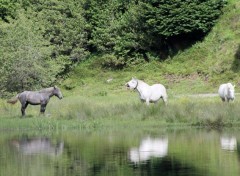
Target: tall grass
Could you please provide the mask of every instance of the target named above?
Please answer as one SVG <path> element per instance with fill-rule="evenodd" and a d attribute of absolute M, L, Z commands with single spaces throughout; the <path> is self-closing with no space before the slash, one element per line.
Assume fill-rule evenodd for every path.
<path fill-rule="evenodd" d="M 0 121 L 1 119 L 0 128 L 11 129 L 21 129 L 55 130 L 78 129 L 91 130 L 103 128 L 132 128 L 151 127 L 180 126 L 190 126 L 216 128 L 235 126 L 240 127 L 240 121 L 239 117 L 240 111 L 238 100 L 233 103 L 222 103 L 219 97 L 200 98 L 184 96 L 180 97 L 172 97 L 166 107 L 161 101 L 158 105 L 151 104 L 149 107 L 139 101 L 138 97 L 131 94 L 124 94 L 119 96 L 115 95 L 86 97 L 80 96 L 75 96 L 67 97 L 60 101 L 56 99 L 52 99 L 47 107 L 45 115 L 39 115 L 39 106 L 29 106 L 27 110 L 27 116 L 23 119 L 20 114 L 20 107 L 19 103 L 15 106 L 9 105 L 4 102 L 1 102 Z"/>

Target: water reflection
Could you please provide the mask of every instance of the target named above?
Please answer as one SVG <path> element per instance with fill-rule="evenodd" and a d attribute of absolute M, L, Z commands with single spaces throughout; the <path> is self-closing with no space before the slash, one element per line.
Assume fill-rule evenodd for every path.
<path fill-rule="evenodd" d="M 220 138 L 221 148 L 224 150 L 233 151 L 237 150 L 237 141 L 236 137 L 232 136 L 231 137 L 227 136 L 221 136 Z"/>
<path fill-rule="evenodd" d="M 11 142 L 16 148 L 19 152 L 25 155 L 29 155 L 44 154 L 51 156 L 58 156 L 62 154 L 64 147 L 64 142 L 60 142 L 54 145 L 49 138 L 32 138 L 32 139 L 28 139 L 12 140 Z"/>
<path fill-rule="evenodd" d="M 168 150 L 168 138 L 153 138 L 147 137 L 142 140 L 140 146 L 137 148 L 131 148 L 129 154 L 129 155 L 131 162 L 138 163 L 140 162 L 149 160 L 151 157 L 155 157 L 160 158 L 166 156 L 167 156 Z"/>
<path fill-rule="evenodd" d="M 141 131 L 138 133 L 133 133 L 124 129 L 124 131 L 110 132 L 98 132 L 86 133 L 79 131 L 69 132 L 65 131 L 59 134 L 39 135 L 35 138 L 36 134 L 20 134 L 17 132 L 13 134 L 0 133 L 0 175 L 8 176 L 17 175 L 21 176 L 32 175 L 38 176 L 43 175 L 47 176 L 92 175 L 112 175 L 121 176 L 125 175 L 129 176 L 144 175 L 163 175 L 174 176 L 179 175 L 190 176 L 194 175 L 203 176 L 210 176 L 214 175 L 223 176 L 240 176 L 240 152 L 234 150 L 239 150 L 239 131 L 228 131 L 224 132 L 194 129 L 178 130 L 161 130 L 152 132 Z M 226 150 L 235 152 L 224 152 Z"/>

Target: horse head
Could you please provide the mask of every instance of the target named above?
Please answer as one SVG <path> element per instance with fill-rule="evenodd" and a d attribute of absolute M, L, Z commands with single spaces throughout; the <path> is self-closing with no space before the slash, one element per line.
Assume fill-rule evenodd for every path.
<path fill-rule="evenodd" d="M 132 78 L 132 80 L 131 80 L 125 84 L 127 87 L 127 88 L 132 89 L 136 89 L 138 85 L 138 80 L 136 78 Z"/>
<path fill-rule="evenodd" d="M 228 89 L 228 94 L 231 99 L 234 99 L 235 98 L 234 94 L 235 90 L 234 91 L 235 84 L 234 87 L 231 83 L 227 83 Z"/>
<path fill-rule="evenodd" d="M 53 95 L 57 96 L 60 100 L 61 98 L 62 100 L 63 96 L 60 90 L 57 86 L 54 86 L 53 93 Z"/>

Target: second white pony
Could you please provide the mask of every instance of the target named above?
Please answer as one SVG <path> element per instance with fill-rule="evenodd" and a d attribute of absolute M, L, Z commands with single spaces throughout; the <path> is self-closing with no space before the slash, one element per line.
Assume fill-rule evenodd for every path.
<path fill-rule="evenodd" d="M 141 101 L 146 102 L 147 105 L 149 105 L 149 103 L 156 103 L 158 102 L 160 98 L 162 98 L 164 103 L 167 104 L 167 95 L 166 88 L 161 84 L 155 84 L 151 86 L 150 86 L 146 83 L 142 81 L 135 78 L 131 78 L 133 79 L 126 83 L 126 86 L 130 89 L 134 89 L 138 91 Z"/>
<path fill-rule="evenodd" d="M 235 84 L 234 86 L 230 83 L 225 83 L 227 84 L 222 84 L 219 86 L 219 90 L 218 91 L 219 95 L 223 102 L 227 101 L 228 103 L 231 99 L 233 101 L 235 99 L 234 90 Z"/>

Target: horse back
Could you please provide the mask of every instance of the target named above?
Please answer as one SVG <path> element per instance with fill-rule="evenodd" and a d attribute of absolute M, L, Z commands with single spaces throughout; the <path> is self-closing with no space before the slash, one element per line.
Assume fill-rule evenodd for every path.
<path fill-rule="evenodd" d="M 151 86 L 151 88 L 152 96 L 157 97 L 167 97 L 167 95 L 166 88 L 161 84 L 155 84 Z"/>
<path fill-rule="evenodd" d="M 155 84 L 151 86 L 152 91 L 158 91 L 164 93 L 162 92 L 166 92 L 166 88 L 161 84 Z"/>
<path fill-rule="evenodd" d="M 20 103 L 21 102 L 25 102 L 25 101 L 33 105 L 36 105 L 41 104 L 42 101 L 44 101 L 44 96 L 42 96 L 42 94 L 37 91 L 26 91 L 22 92 L 19 96 Z"/>

